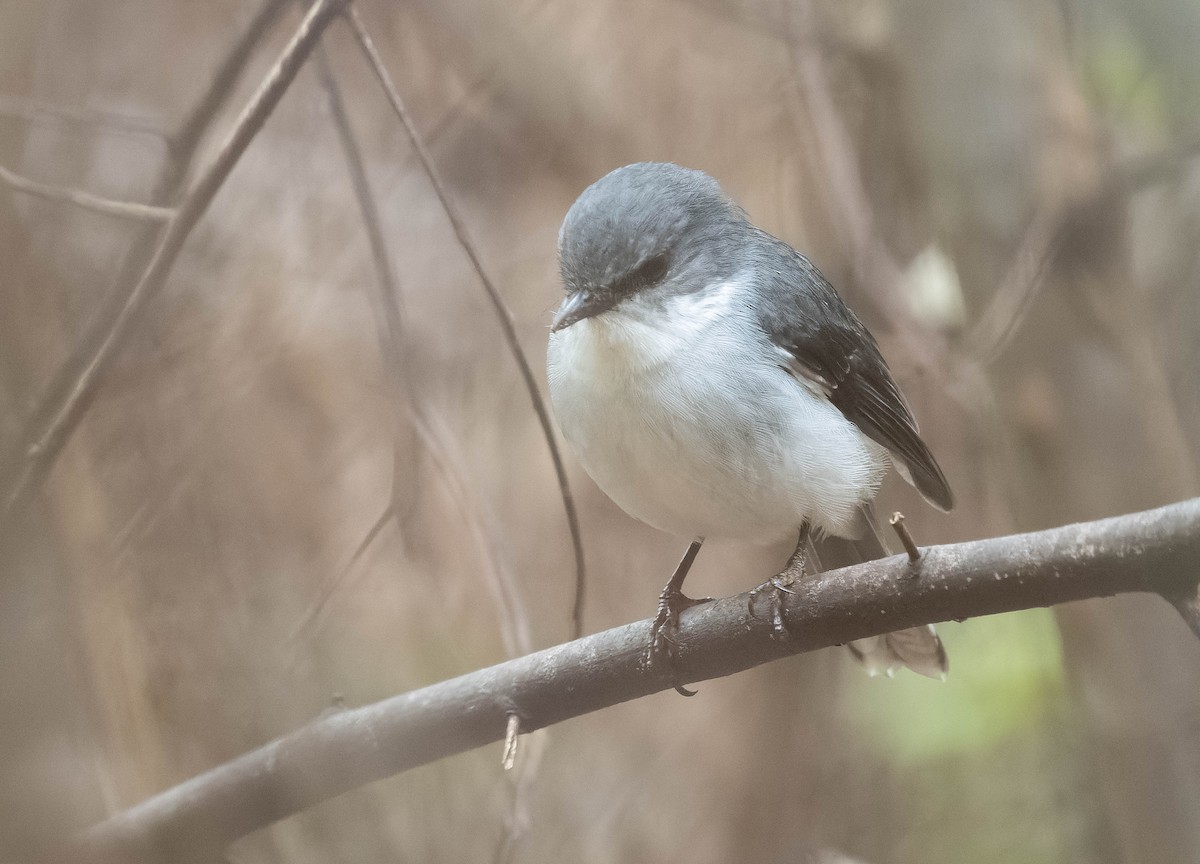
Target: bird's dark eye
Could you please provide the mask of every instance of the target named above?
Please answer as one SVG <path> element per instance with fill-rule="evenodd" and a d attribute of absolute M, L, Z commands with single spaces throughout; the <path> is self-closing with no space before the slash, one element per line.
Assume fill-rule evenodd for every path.
<path fill-rule="evenodd" d="M 631 281 L 642 287 L 656 284 L 664 278 L 670 266 L 670 258 L 668 254 L 662 253 L 649 258 L 640 265 L 636 269 L 631 275 Z"/>

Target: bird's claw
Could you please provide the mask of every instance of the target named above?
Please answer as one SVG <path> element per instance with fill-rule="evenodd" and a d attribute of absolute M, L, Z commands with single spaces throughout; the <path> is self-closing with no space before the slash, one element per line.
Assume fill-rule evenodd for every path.
<path fill-rule="evenodd" d="M 783 612 L 783 594 L 796 594 L 792 587 L 798 580 L 798 576 L 790 568 L 782 573 L 771 578 L 750 591 L 748 603 L 748 613 L 754 618 L 754 604 L 760 594 L 767 593 L 770 600 L 770 619 L 772 623 L 772 637 L 778 640 L 785 640 L 789 638 L 789 632 Z"/>
<path fill-rule="evenodd" d="M 644 668 L 651 669 L 663 664 L 672 677 L 677 677 L 678 648 L 679 644 L 676 638 L 679 626 L 679 617 L 682 612 L 697 605 L 713 601 L 712 597 L 696 598 L 688 597 L 678 590 L 668 586 L 660 595 L 656 616 L 651 626 L 649 642 L 644 652 L 642 662 Z M 685 696 L 692 696 L 696 693 L 676 683 L 675 690 Z"/>

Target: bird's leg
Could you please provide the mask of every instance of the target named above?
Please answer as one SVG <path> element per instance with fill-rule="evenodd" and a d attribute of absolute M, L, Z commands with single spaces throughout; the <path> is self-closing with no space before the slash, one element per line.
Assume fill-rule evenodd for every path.
<path fill-rule="evenodd" d="M 748 610 L 753 617 L 754 611 L 754 603 L 760 593 L 767 592 L 770 599 L 771 618 L 774 638 L 786 639 L 788 635 L 787 625 L 783 615 L 783 595 L 796 593 L 791 588 L 807 574 L 807 549 L 811 534 L 809 523 L 805 522 L 801 528 L 797 544 L 783 571 L 750 591 Z"/>
<path fill-rule="evenodd" d="M 675 638 L 679 624 L 679 616 L 684 610 L 703 603 L 711 602 L 713 598 L 690 598 L 682 593 L 682 585 L 701 546 L 704 538 L 697 538 L 690 545 L 669 581 L 660 594 L 656 616 L 651 627 L 650 640 L 644 655 L 644 662 L 648 669 L 664 653 L 668 663 L 673 666 L 676 659 L 676 643 Z M 676 685 L 677 690 L 684 695 L 694 695 L 691 691 Z"/>

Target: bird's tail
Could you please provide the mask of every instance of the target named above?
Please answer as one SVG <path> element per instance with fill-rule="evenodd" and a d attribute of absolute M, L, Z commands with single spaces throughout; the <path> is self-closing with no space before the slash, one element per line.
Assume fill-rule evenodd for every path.
<path fill-rule="evenodd" d="M 948 659 L 941 641 L 931 624 L 851 642 L 846 646 L 871 675 L 884 674 L 891 676 L 896 668 L 905 667 L 924 676 L 944 680 L 948 671 Z M 813 567 L 819 571 L 837 568 L 889 556 L 891 553 L 874 517 L 873 509 L 868 502 L 860 508 L 855 518 L 855 535 L 853 539 L 829 536 L 810 542 L 808 551 Z"/>

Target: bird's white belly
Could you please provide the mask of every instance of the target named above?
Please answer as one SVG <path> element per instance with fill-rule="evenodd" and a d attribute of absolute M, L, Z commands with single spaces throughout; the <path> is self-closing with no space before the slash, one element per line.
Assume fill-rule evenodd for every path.
<path fill-rule="evenodd" d="M 643 314 L 620 307 L 551 335 L 548 359 L 551 400 L 562 430 L 594 482 L 629 514 L 661 530 L 679 535 L 767 543 L 793 537 L 806 519 L 818 530 L 846 534 L 857 505 L 873 496 L 889 462 L 883 450 L 868 439 L 823 396 L 808 389 L 772 361 L 771 346 L 749 320 L 735 321 L 725 309 L 706 315 Z M 659 320 L 688 321 L 692 326 L 657 327 Z"/>

